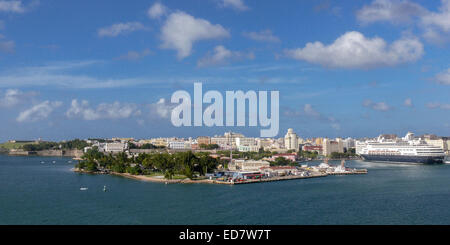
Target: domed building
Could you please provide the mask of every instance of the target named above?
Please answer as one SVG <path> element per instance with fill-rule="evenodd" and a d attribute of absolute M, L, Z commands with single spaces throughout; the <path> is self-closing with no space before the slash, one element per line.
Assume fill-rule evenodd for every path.
<path fill-rule="evenodd" d="M 299 137 L 297 135 L 293 130 L 292 128 L 289 128 L 287 134 L 286 134 L 284 139 L 285 141 L 285 148 L 289 150 L 293 150 L 298 151 L 299 147 L 299 145 L 298 141 Z"/>

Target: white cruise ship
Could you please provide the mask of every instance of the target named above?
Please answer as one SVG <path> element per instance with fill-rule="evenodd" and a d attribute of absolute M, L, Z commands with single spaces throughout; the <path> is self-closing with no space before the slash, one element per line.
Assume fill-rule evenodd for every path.
<path fill-rule="evenodd" d="M 443 163 L 445 155 L 442 148 L 435 146 L 426 144 L 426 142 L 421 139 L 415 139 L 413 133 L 408 132 L 408 133 L 404 138 L 398 139 L 387 139 L 380 135 L 377 140 L 357 142 L 356 147 L 356 153 L 360 155 L 364 160 L 371 161 L 394 162 L 420 163 L 424 164 Z"/>

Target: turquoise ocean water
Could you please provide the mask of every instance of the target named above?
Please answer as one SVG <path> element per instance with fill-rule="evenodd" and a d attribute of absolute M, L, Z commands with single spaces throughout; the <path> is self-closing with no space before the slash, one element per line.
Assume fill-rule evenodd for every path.
<path fill-rule="evenodd" d="M 360 161 L 348 161 L 347 166 L 369 169 L 368 175 L 337 176 L 256 184 L 230 186 L 201 184 L 165 184 L 137 181 L 116 176 L 79 174 L 71 171 L 74 163 L 68 163 L 69 158 L 38 157 L 15 157 L 0 155 L 0 224 L 450 224 L 450 165 L 436 165 L 432 166 L 373 163 Z M 80 191 L 80 187 L 88 187 L 87 191 Z M 108 192 L 103 192 L 103 185 L 107 186 Z"/>

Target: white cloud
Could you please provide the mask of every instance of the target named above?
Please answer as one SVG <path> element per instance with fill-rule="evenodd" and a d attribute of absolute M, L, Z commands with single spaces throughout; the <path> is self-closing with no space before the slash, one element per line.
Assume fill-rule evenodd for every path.
<path fill-rule="evenodd" d="M 93 68 L 97 65 L 104 63 L 103 61 L 91 60 L 85 61 L 55 62 L 40 66 L 28 67 L 24 67 L 6 70 L 0 73 L 0 87 L 4 87 L 37 86 L 55 86 L 67 88 L 106 88 L 130 86 L 140 84 L 155 83 L 159 81 L 158 79 L 148 78 L 122 78 L 118 79 L 112 78 L 99 78 L 81 74 L 76 70 L 88 67 Z"/>
<path fill-rule="evenodd" d="M 406 0 L 375 0 L 369 5 L 365 5 L 362 9 L 358 10 L 356 15 L 358 20 L 362 23 L 365 24 L 382 21 L 389 22 L 396 24 L 400 23 L 411 22 L 413 17 L 417 17 L 423 15 L 428 11 L 420 5 Z"/>
<path fill-rule="evenodd" d="M 231 8 L 240 11 L 244 11 L 249 10 L 249 7 L 245 5 L 244 1 L 242 0 L 221 0 L 221 5 L 222 7 Z"/>
<path fill-rule="evenodd" d="M 157 103 L 151 104 L 150 105 L 151 115 L 155 115 L 160 118 L 165 119 L 169 118 L 170 115 L 172 110 L 174 107 L 174 105 L 170 103 L 165 99 L 164 98 L 160 98 Z"/>
<path fill-rule="evenodd" d="M 422 27 L 424 30 L 424 38 L 433 43 L 441 43 L 446 42 L 450 40 L 450 0 L 442 0 L 440 9 L 439 7 L 439 12 L 430 12 L 423 16 L 421 22 Z"/>
<path fill-rule="evenodd" d="M 20 113 L 18 117 L 17 116 L 16 121 L 21 123 L 24 122 L 33 122 L 45 119 L 51 114 L 54 110 L 62 105 L 62 102 L 58 101 L 55 101 L 51 102 L 47 100 L 28 109 Z"/>
<path fill-rule="evenodd" d="M 305 47 L 291 50 L 285 51 L 287 56 L 295 59 L 302 60 L 312 63 L 328 67 L 341 68 L 360 68 L 364 69 L 377 67 L 392 66 L 404 63 L 411 62 L 418 60 L 424 54 L 422 42 L 415 38 L 405 37 L 395 41 L 389 45 L 382 39 L 378 37 L 371 38 L 367 38 L 362 34 L 356 31 L 348 32 L 341 36 L 329 45 L 325 45 L 321 42 L 307 43 Z"/>
<path fill-rule="evenodd" d="M 361 9 L 357 11 L 357 18 L 360 23 L 364 24 L 368 24 L 376 22 L 389 22 L 394 24 L 405 23 L 411 23 L 414 19 L 419 28 L 423 31 L 422 35 L 428 42 L 440 44 L 450 41 L 450 0 L 441 0 L 441 5 L 438 12 L 431 11 L 418 4 L 408 0 L 374 0 L 370 5 L 366 5 Z"/>
<path fill-rule="evenodd" d="M 197 64 L 200 68 L 201 67 L 224 64 L 232 60 L 243 59 L 254 59 L 254 54 L 250 52 L 251 53 L 244 53 L 236 51 L 231 51 L 227 49 L 224 46 L 220 45 L 215 47 L 213 53 L 209 52 L 206 56 L 199 60 Z"/>
<path fill-rule="evenodd" d="M 137 105 L 130 103 L 125 103 L 115 102 L 111 104 L 106 103 L 102 103 L 98 105 L 95 109 L 91 108 L 88 101 L 84 100 L 80 103 L 75 99 L 71 101 L 71 106 L 66 113 L 67 118 L 80 118 L 84 120 L 114 119 L 120 119 L 129 118 L 133 116 L 138 116 L 142 113 L 137 107 Z"/>
<path fill-rule="evenodd" d="M 149 17 L 153 19 L 157 19 L 167 14 L 168 10 L 167 7 L 162 4 L 158 2 L 156 3 L 154 3 L 149 9 L 147 13 Z"/>
<path fill-rule="evenodd" d="M 388 111 L 392 109 L 387 103 L 383 102 L 374 102 L 370 100 L 366 100 L 363 102 L 363 106 L 366 107 L 370 108 L 377 111 Z"/>
<path fill-rule="evenodd" d="M 0 52 L 9 53 L 13 53 L 15 49 L 15 42 L 13 41 L 0 41 Z"/>
<path fill-rule="evenodd" d="M 431 109 L 436 109 L 436 108 L 444 110 L 450 110 L 450 104 L 442 104 L 438 102 L 429 102 L 431 103 L 427 103 L 426 106 Z"/>
<path fill-rule="evenodd" d="M 22 3 L 21 1 L 15 0 L 8 1 L 6 0 L 0 0 L 0 12 L 20 13 L 24 13 L 25 12 L 25 8 Z"/>
<path fill-rule="evenodd" d="M 119 23 L 111 25 L 112 26 L 102 28 L 98 30 L 98 36 L 101 37 L 115 37 L 122 34 L 125 34 L 140 30 L 144 30 L 145 28 L 143 24 L 139 22 L 128 22 L 124 23 Z"/>
<path fill-rule="evenodd" d="M 243 36 L 250 39 L 257 41 L 270 42 L 279 42 L 280 40 L 279 38 L 274 35 L 273 34 L 271 30 L 262 30 L 264 31 L 256 32 L 243 32 Z"/>
<path fill-rule="evenodd" d="M 163 26 L 161 30 L 161 38 L 163 42 L 161 47 L 165 49 L 172 49 L 177 50 L 178 54 L 177 55 L 179 59 L 183 59 L 191 54 L 193 44 L 197 41 L 212 39 L 226 38 L 230 36 L 229 32 L 220 25 L 218 24 L 215 25 L 206 20 L 194 17 L 178 10 L 177 12 L 170 14 Z"/>
<path fill-rule="evenodd" d="M 145 50 L 138 52 L 140 51 L 130 51 L 126 54 L 119 57 L 117 58 L 120 60 L 129 60 L 133 61 L 141 59 L 151 54 L 151 51 L 148 49 L 143 49 Z"/>
<path fill-rule="evenodd" d="M 411 98 L 407 98 L 406 100 L 405 98 L 404 105 L 408 107 L 413 107 L 412 99 Z"/>
<path fill-rule="evenodd" d="M 34 96 L 37 94 L 34 92 L 23 92 L 17 89 L 7 89 L 0 99 L 0 107 L 13 107 L 24 102 L 29 98 Z"/>
<path fill-rule="evenodd" d="M 450 85 L 450 68 L 448 68 L 448 69 L 440 73 L 435 76 L 435 80 L 440 84 L 446 85 Z"/>

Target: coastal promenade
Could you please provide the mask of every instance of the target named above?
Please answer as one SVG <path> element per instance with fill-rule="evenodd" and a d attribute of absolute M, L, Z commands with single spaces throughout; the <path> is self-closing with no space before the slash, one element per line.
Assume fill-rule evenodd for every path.
<path fill-rule="evenodd" d="M 313 175 L 307 176 L 301 176 L 295 175 L 283 176 L 266 178 L 258 179 L 251 179 L 243 181 L 235 181 L 231 182 L 227 181 L 221 181 L 213 180 L 213 183 L 216 184 L 235 185 L 244 184 L 261 183 L 265 182 L 282 181 L 286 180 L 305 179 L 323 177 L 325 177 L 329 174 L 319 173 L 314 173 Z"/>
<path fill-rule="evenodd" d="M 152 176 L 138 175 L 134 175 L 127 173 L 122 173 L 112 172 L 106 173 L 112 175 L 119 176 L 136 180 L 143 181 L 160 183 L 171 184 L 211 184 L 230 185 L 251 184 L 269 182 L 290 180 L 303 179 L 317 178 L 321 177 L 325 177 L 329 175 L 345 175 L 364 174 L 368 173 L 366 169 L 362 169 L 360 170 L 351 172 L 343 173 L 331 173 L 317 172 L 313 172 L 308 176 L 292 175 L 282 176 L 278 176 L 266 178 L 256 179 L 249 179 L 241 181 L 224 181 L 212 179 L 191 180 L 187 178 L 183 179 L 166 179 L 162 176 Z M 101 174 L 103 173 L 88 172 L 74 168 L 73 171 L 75 172 L 91 174 Z"/>

